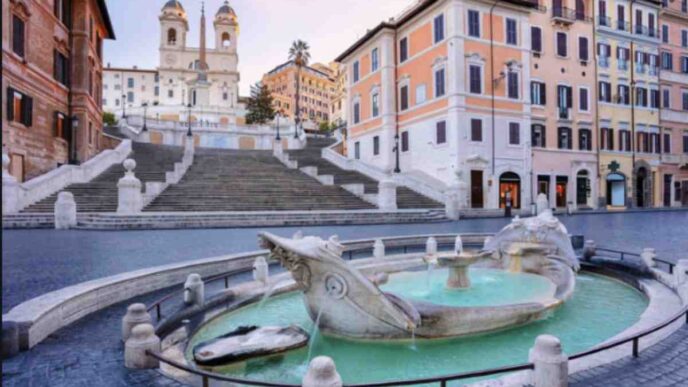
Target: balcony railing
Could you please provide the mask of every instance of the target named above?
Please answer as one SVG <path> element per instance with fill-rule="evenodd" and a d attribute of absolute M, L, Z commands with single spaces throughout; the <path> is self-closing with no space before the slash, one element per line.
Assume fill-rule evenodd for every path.
<path fill-rule="evenodd" d="M 609 61 L 608 57 L 599 57 L 598 62 L 599 66 L 605 68 L 607 68 L 609 65 Z"/>
<path fill-rule="evenodd" d="M 611 18 L 610 18 L 606 16 L 598 16 L 598 25 L 600 26 L 611 27 L 612 23 Z"/>
<path fill-rule="evenodd" d="M 635 71 L 638 73 L 644 73 L 645 71 L 645 65 L 642 63 L 637 63 L 636 61 L 635 66 Z"/>
<path fill-rule="evenodd" d="M 630 32 L 631 28 L 630 29 L 631 26 L 629 22 L 626 22 L 622 20 L 617 20 L 616 23 L 616 29 L 620 31 L 629 32 Z"/>
<path fill-rule="evenodd" d="M 617 61 L 618 65 L 618 69 L 620 70 L 627 71 L 628 69 L 628 61 L 626 60 L 619 60 Z"/>
<path fill-rule="evenodd" d="M 572 23 L 575 21 L 585 21 L 590 22 L 591 18 L 587 16 L 584 11 L 572 9 L 564 7 L 552 7 L 552 17 L 561 21 Z"/>
<path fill-rule="evenodd" d="M 559 119 L 567 120 L 571 118 L 571 110 L 573 109 L 566 107 L 559 107 L 558 110 L 558 115 Z"/>
<path fill-rule="evenodd" d="M 660 34 L 658 29 L 650 28 L 646 26 L 642 25 L 635 25 L 634 28 L 634 32 L 636 35 L 640 35 L 652 38 L 659 38 Z"/>

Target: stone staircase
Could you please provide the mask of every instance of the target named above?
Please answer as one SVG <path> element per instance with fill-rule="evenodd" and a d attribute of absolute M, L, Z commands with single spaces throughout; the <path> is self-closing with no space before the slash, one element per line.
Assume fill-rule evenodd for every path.
<path fill-rule="evenodd" d="M 121 163 L 112 166 L 88 183 L 72 184 L 61 190 L 71 192 L 74 196 L 77 206 L 77 211 L 89 213 L 98 212 L 117 212 L 118 196 L 117 182 L 124 176 L 125 171 Z M 132 143 L 132 153 L 129 157 L 134 159 L 137 165 L 134 171 L 136 176 L 144 184 L 150 181 L 165 182 L 165 173 L 174 169 L 174 163 L 182 160 L 183 152 L 182 147 L 141 143 Z M 24 209 L 22 213 L 53 213 L 58 193 L 56 193 Z"/>
<path fill-rule="evenodd" d="M 377 208 L 338 186 L 325 186 L 297 170 L 287 168 L 274 157 L 271 151 L 208 149 L 196 149 L 194 162 L 179 183 L 169 187 L 158 196 L 150 205 L 145 208 L 143 212 L 219 212 L 242 211 L 309 211 L 332 210 L 368 210 Z"/>
<path fill-rule="evenodd" d="M 345 170 L 328 161 L 321 156 L 322 149 L 335 143 L 336 140 L 329 138 L 312 137 L 308 139 L 307 145 L 304 149 L 287 151 L 290 159 L 297 161 L 299 168 L 306 167 L 317 167 L 317 175 L 333 175 L 335 185 L 354 184 L 363 184 L 365 194 L 376 194 L 378 191 L 378 182 L 373 179 L 358 172 Z M 445 208 L 442 204 L 424 196 L 408 188 L 399 186 L 397 189 L 397 205 L 399 209 L 410 209 Z"/>

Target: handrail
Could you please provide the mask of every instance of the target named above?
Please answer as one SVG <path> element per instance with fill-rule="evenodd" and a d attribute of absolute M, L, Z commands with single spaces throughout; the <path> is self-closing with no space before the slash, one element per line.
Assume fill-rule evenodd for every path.
<path fill-rule="evenodd" d="M 510 372 L 529 370 L 534 369 L 534 363 L 523 363 L 515 365 L 499 367 L 434 377 L 356 384 L 344 384 L 345 387 L 381 387 L 435 383 L 439 382 L 441 387 L 446 387 L 449 381 L 495 375 Z M 569 356 L 568 360 L 575 360 L 632 342 L 632 357 L 639 357 L 639 340 L 668 326 L 685 316 L 685 322 L 688 326 L 688 306 L 685 307 L 667 320 L 633 335 Z M 264 382 L 237 378 L 193 368 L 166 358 L 160 354 L 146 350 L 146 354 L 153 357 L 162 362 L 179 369 L 200 376 L 204 387 L 208 385 L 210 379 L 256 386 L 283 387 L 294 387 L 299 385 Z M 225 288 L 228 284 L 227 277 L 253 270 L 246 268 L 235 270 L 208 278 L 205 283 L 216 281 L 225 278 Z M 596 250 L 617 253 L 624 255 L 641 257 L 639 253 L 597 247 Z M 159 306 L 178 292 L 174 292 L 158 300 L 148 308 L 149 313 L 153 308 L 157 308 L 159 322 Z M 421 247 L 421 243 L 412 243 L 394 247 L 401 248 L 406 252 L 409 247 Z M 348 250 L 351 260 L 352 252 L 370 250 L 370 247 L 355 247 Z M 664 260 L 654 259 L 657 261 L 667 263 L 673 268 L 674 264 Z M 449 243 L 438 243 L 438 247 L 444 245 Z"/>

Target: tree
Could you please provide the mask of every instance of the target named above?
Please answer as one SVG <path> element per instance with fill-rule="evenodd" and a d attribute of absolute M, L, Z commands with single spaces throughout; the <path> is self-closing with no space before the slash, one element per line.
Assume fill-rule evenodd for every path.
<path fill-rule="evenodd" d="M 301 67 L 307 65 L 310 59 L 309 46 L 306 42 L 299 39 L 293 42 L 291 47 L 289 50 L 289 59 L 292 60 L 297 67 L 296 92 L 295 115 L 295 124 L 297 128 L 300 121 L 300 95 Z"/>
<path fill-rule="evenodd" d="M 276 114 L 273 105 L 273 97 L 267 86 L 257 83 L 251 87 L 251 94 L 246 105 L 248 112 L 246 115 L 246 120 L 247 124 L 264 124 L 273 120 Z"/>
<path fill-rule="evenodd" d="M 107 126 L 112 126 L 116 124 L 116 119 L 114 114 L 109 112 L 103 112 L 102 117 L 103 115 L 103 123 Z"/>
<path fill-rule="evenodd" d="M 321 121 L 319 124 L 319 131 L 324 134 L 326 134 L 330 132 L 332 128 L 332 126 L 326 121 Z"/>

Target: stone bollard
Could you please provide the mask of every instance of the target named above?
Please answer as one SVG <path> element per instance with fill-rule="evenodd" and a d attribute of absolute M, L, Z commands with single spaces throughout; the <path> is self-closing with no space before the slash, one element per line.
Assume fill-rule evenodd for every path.
<path fill-rule="evenodd" d="M 676 284 L 679 286 L 684 286 L 688 287 L 688 274 L 686 273 L 688 270 L 688 259 L 679 259 L 674 269 L 674 274 L 676 278 Z"/>
<path fill-rule="evenodd" d="M 2 155 L 2 214 L 14 214 L 19 212 L 21 188 L 20 184 L 15 177 L 10 174 L 8 168 L 9 168 L 10 160 L 9 156 L 5 152 Z"/>
<path fill-rule="evenodd" d="M 59 193 L 54 206 L 54 225 L 55 229 L 68 229 L 77 226 L 77 207 L 72 193 L 65 191 Z"/>
<path fill-rule="evenodd" d="M 319 356 L 311 360 L 306 374 L 303 379 L 302 384 L 303 387 L 340 387 L 343 385 L 342 380 L 336 369 L 334 361 L 330 357 L 324 356 Z"/>
<path fill-rule="evenodd" d="M 150 132 L 149 130 L 143 131 L 139 132 L 137 139 L 137 142 L 146 143 L 150 143 Z"/>
<path fill-rule="evenodd" d="M 547 197 L 544 193 L 541 193 L 537 195 L 536 204 L 537 212 L 537 216 L 546 210 L 549 209 L 549 203 Z"/>
<path fill-rule="evenodd" d="M 16 355 L 19 353 L 19 328 L 17 323 L 13 321 L 2 321 L 2 358 L 6 359 Z"/>
<path fill-rule="evenodd" d="M 301 230 L 298 230 L 293 234 L 292 239 L 298 240 L 303 239 L 303 234 Z"/>
<path fill-rule="evenodd" d="M 382 240 L 380 239 L 376 239 L 373 246 L 373 254 L 374 258 L 384 258 L 385 254 L 385 246 Z"/>
<path fill-rule="evenodd" d="M 200 274 L 193 273 L 188 276 L 186 281 L 184 285 L 184 302 L 187 306 L 198 305 L 203 305 L 204 301 L 204 283 L 202 280 Z"/>
<path fill-rule="evenodd" d="M 118 204 L 117 213 L 128 214 L 133 214 L 140 213 L 143 206 L 143 196 L 141 190 L 142 185 L 139 179 L 136 178 L 133 171 L 136 166 L 136 162 L 132 159 L 128 159 L 124 161 L 123 165 L 126 171 L 124 176 L 118 182 Z"/>
<path fill-rule="evenodd" d="M 428 255 L 432 255 L 437 254 L 437 242 L 435 238 L 430 236 L 427 240 L 426 245 L 426 254 Z"/>
<path fill-rule="evenodd" d="M 124 352 L 125 360 L 125 367 L 132 369 L 145 369 L 156 368 L 160 365 L 158 360 L 146 354 L 147 351 L 159 353 L 161 349 L 160 339 L 155 334 L 152 324 L 138 324 L 132 330 L 131 335 L 125 343 L 125 348 Z"/>
<path fill-rule="evenodd" d="M 583 257 L 585 260 L 589 260 L 596 255 L 596 244 L 594 240 L 586 240 L 584 244 L 583 253 Z"/>
<path fill-rule="evenodd" d="M 456 253 L 460 253 L 463 252 L 463 243 L 461 235 L 460 234 L 456 236 L 455 240 L 454 249 Z"/>
<path fill-rule="evenodd" d="M 656 267 L 656 263 L 654 260 L 657 256 L 656 252 L 654 248 L 644 248 L 641 253 L 640 256 L 644 263 L 650 268 Z"/>
<path fill-rule="evenodd" d="M 393 211 L 397 210 L 396 184 L 393 180 L 389 179 L 383 179 L 378 184 L 378 198 L 377 205 L 380 210 L 389 211 Z"/>
<path fill-rule="evenodd" d="M 266 260 L 264 256 L 260 256 L 255 259 L 253 266 L 253 276 L 254 280 L 260 282 L 265 286 L 268 282 L 269 274 L 269 270 L 268 265 Z"/>
<path fill-rule="evenodd" d="M 530 349 L 529 356 L 529 361 L 534 364 L 533 377 L 533 385 L 536 387 L 564 387 L 568 386 L 568 357 L 563 353 L 560 341 L 557 337 L 545 334 L 537 337 L 535 341 L 534 347 Z"/>
<path fill-rule="evenodd" d="M 150 315 L 147 311 L 145 305 L 141 303 L 136 303 L 129 305 L 129 306 L 125 315 L 122 319 L 122 339 L 125 343 L 130 336 L 132 329 L 136 326 L 140 324 L 152 324 L 152 319 Z"/>

